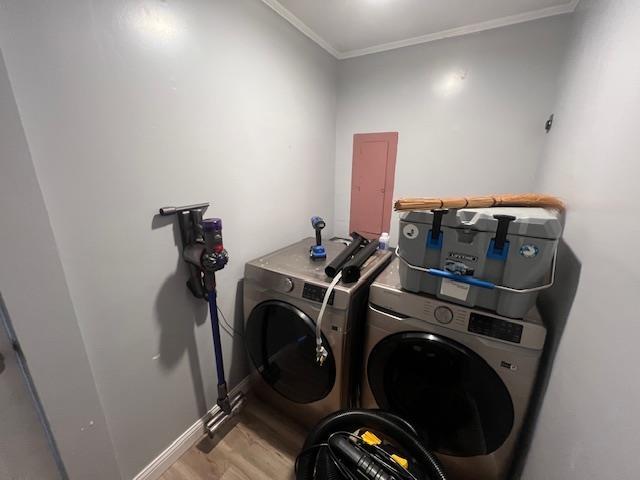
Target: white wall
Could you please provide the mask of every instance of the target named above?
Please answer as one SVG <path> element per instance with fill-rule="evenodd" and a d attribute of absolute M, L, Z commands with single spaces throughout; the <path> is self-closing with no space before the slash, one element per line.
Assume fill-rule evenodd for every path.
<path fill-rule="evenodd" d="M 348 231 L 352 134 L 361 132 L 400 131 L 395 195 L 447 195 L 540 189 L 563 195 L 570 205 L 565 238 L 583 263 L 581 283 L 560 347 L 523 478 L 608 478 L 613 464 L 616 478 L 636 478 L 640 463 L 632 448 L 640 442 L 640 426 L 633 414 L 640 399 L 633 363 L 639 329 L 632 296 L 640 289 L 638 250 L 633 242 L 640 232 L 632 207 L 637 194 L 640 110 L 639 36 L 640 5 L 629 1 L 581 1 L 558 105 L 554 103 L 567 33 L 574 20 L 558 17 L 340 62 L 336 111 L 336 62 L 257 0 L 170 2 L 151 0 L 60 1 L 0 0 L 0 41 L 35 168 L 3 176 L 7 204 L 24 192 L 38 209 L 34 225 L 47 220 L 43 204 L 38 204 L 38 179 L 56 238 L 43 236 L 52 264 L 46 269 L 51 303 L 37 302 L 22 293 L 31 280 L 8 275 L 0 286 L 17 329 L 36 331 L 17 317 L 39 319 L 58 297 L 55 315 L 48 315 L 51 339 L 62 321 L 78 319 L 123 479 L 131 477 L 215 402 L 215 374 L 205 305 L 189 297 L 171 223 L 152 217 L 160 205 L 213 201 L 209 215 L 221 216 L 232 263 L 219 276 L 220 303 L 227 320 L 240 322 L 235 296 L 245 260 L 309 234 L 308 216 L 324 214 L 340 234 Z M 241 344 L 224 335 L 227 368 L 234 382 L 247 373 Z M 98 425 L 98 437 L 84 443 L 109 452 L 107 429 Z M 85 417 L 102 415 L 90 391 L 82 402 Z M 21 257 L 5 248 L 3 260 L 22 270 Z M 548 137 L 542 127 L 551 111 L 557 114 L 554 128 Z M 77 429 L 59 433 L 79 445 L 85 437 Z M 54 343 L 67 355 L 68 339 L 62 337 Z M 56 272 L 57 244 L 65 275 Z M 76 313 L 65 297 L 65 276 Z M 27 346 L 47 352 L 47 341 Z M 43 376 L 40 381 L 54 392 L 54 384 Z M 29 161 L 27 146 L 16 158 Z"/>
<path fill-rule="evenodd" d="M 2 55 L 0 50 L 0 310 L 0 321 L 10 321 L 26 359 L 30 375 L 37 386 L 39 399 L 46 413 L 46 420 L 55 439 L 57 450 L 70 478 L 104 480 L 117 479 L 118 469 L 104 415 L 71 299 L 44 201 L 30 154 Z M 42 428 L 29 428 L 29 424 L 7 425 L 8 416 L 13 414 L 13 422 L 25 421 L 10 407 L 21 398 L 18 390 L 10 398 L 0 396 L 0 445 L 0 457 L 16 468 L 22 464 L 17 455 L 10 456 L 11 449 L 4 448 L 8 441 L 15 446 L 27 442 L 35 449 L 43 444 L 32 435 L 43 435 Z M 44 464 L 48 456 L 46 451 L 39 455 L 40 460 L 31 458 L 34 451 L 27 449 L 22 452 L 24 462 L 31 462 L 33 478 L 44 479 L 46 475 L 34 473 L 37 463 Z M 20 438 L 14 442 L 12 432 L 20 432 Z M 4 325 L 0 324 L 0 336 L 5 336 Z M 7 357 L 14 352 L 2 351 Z M 28 411 L 33 405 L 24 405 Z"/>
<path fill-rule="evenodd" d="M 186 273 L 180 261 L 171 224 L 153 217 L 160 206 L 209 201 L 213 203 L 207 215 L 223 217 L 225 241 L 232 261 L 218 276 L 221 308 L 229 322 L 242 320 L 235 310 L 236 292 L 245 261 L 310 234 L 309 216 L 320 213 L 332 223 L 335 140 L 335 60 L 257 0 L 243 0 L 175 2 L 155 0 L 55 1 L 0 1 L 0 41 L 66 275 L 123 478 L 130 478 L 214 404 L 216 382 L 206 305 L 191 298 L 185 287 Z M 224 334 L 223 345 L 232 383 L 246 375 L 242 342 Z"/>
<path fill-rule="evenodd" d="M 339 76 L 335 179 L 336 183 L 335 224 L 336 233 L 344 234 L 348 232 L 353 134 L 382 131 L 399 131 L 399 137 L 394 198 L 405 196 L 448 196 L 530 190 L 545 141 L 544 124 L 552 110 L 557 78 L 565 45 L 568 16 L 561 16 L 343 61 L 340 65 Z M 392 219 L 392 243 L 396 240 L 397 218 L 395 214 Z"/>
<path fill-rule="evenodd" d="M 640 254 L 636 243 L 640 232 L 637 210 L 639 201 L 640 155 L 640 55 L 640 3 L 636 1 L 604 0 L 582 0 L 575 15 L 569 55 L 562 79 L 555 124 L 550 135 L 550 143 L 538 176 L 537 188 L 563 195 L 569 206 L 564 237 L 582 263 L 580 282 L 559 348 L 523 475 L 523 479 L 637 479 L 640 471 L 640 457 L 636 451 L 640 441 L 640 387 L 636 364 L 640 331 L 637 298 L 640 291 Z"/>

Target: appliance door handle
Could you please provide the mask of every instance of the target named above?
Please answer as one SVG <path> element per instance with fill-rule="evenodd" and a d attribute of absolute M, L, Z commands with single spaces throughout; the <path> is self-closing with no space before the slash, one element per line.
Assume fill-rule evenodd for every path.
<path fill-rule="evenodd" d="M 374 307 L 370 302 L 368 306 L 370 308 L 369 309 L 378 314 L 383 315 L 388 317 L 399 321 L 403 321 L 411 317 L 407 316 L 402 316 L 394 315 Z"/>

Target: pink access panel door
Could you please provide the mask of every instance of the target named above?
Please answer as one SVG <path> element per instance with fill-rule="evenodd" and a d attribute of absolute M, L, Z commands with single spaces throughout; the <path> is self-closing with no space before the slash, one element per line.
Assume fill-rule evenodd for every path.
<path fill-rule="evenodd" d="M 398 132 L 355 134 L 353 146 L 352 181 L 351 188 L 350 231 L 358 232 L 369 238 L 376 238 L 383 232 L 389 232 L 391 219 L 398 136 Z"/>

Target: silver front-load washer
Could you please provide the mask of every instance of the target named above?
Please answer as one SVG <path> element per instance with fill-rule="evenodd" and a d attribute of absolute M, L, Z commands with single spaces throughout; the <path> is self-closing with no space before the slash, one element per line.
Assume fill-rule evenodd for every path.
<path fill-rule="evenodd" d="M 322 261 L 309 259 L 309 247 L 315 243 L 314 238 L 308 238 L 247 263 L 245 267 L 244 294 L 245 342 L 254 371 L 252 386 L 255 393 L 301 423 L 311 426 L 324 416 L 337 410 L 354 406 L 360 396 L 358 387 L 361 376 L 362 341 L 369 286 L 375 277 L 392 258 L 389 252 L 377 251 L 363 266 L 360 279 L 356 283 L 348 284 L 338 283 L 331 297 L 322 322 L 323 342 L 329 353 L 327 359 L 321 367 L 316 361 L 315 324 L 326 291 L 331 281 L 324 273 L 324 269 L 346 246 L 341 242 L 325 241 L 327 259 Z"/>
<path fill-rule="evenodd" d="M 381 408 L 400 415 L 412 423 L 424 435 L 429 447 L 441 459 L 450 480 L 501 480 L 506 478 L 514 453 L 514 447 L 526 415 L 547 333 L 537 312 L 532 310 L 522 321 L 501 317 L 486 311 L 468 308 L 438 300 L 434 297 L 401 291 L 397 258 L 378 277 L 371 285 L 365 335 L 362 406 L 366 408 Z"/>

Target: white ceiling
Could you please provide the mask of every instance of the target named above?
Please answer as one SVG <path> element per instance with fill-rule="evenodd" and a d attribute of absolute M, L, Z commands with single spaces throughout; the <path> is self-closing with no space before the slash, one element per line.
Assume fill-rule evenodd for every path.
<path fill-rule="evenodd" d="M 337 58 L 347 58 L 489 29 L 555 15 L 572 12 L 580 0 L 262 0 L 268 5 Z"/>

